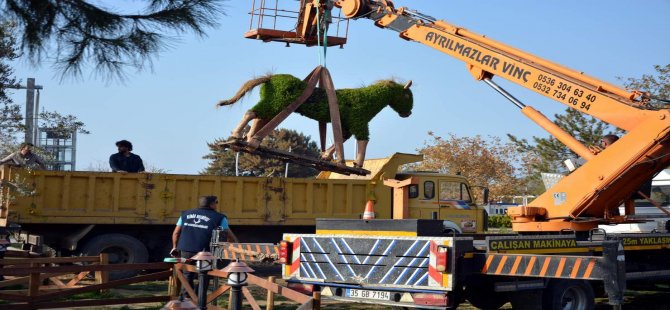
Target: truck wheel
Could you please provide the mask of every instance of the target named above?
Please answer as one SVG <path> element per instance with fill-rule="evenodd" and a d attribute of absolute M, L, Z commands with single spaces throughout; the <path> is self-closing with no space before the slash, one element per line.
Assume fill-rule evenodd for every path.
<path fill-rule="evenodd" d="M 122 234 L 103 234 L 95 237 L 89 240 L 82 248 L 81 253 L 85 256 L 96 256 L 103 252 L 109 254 L 109 264 L 116 264 L 145 263 L 148 261 L 148 252 L 144 244 L 137 239 L 128 235 Z M 108 274 L 110 279 L 120 279 L 132 277 L 139 272 L 136 270 L 121 270 L 117 271 L 112 271 Z"/>
<path fill-rule="evenodd" d="M 581 310 L 589 310 L 595 308 L 594 291 L 590 284 L 584 281 L 566 280 L 555 280 L 545 290 L 543 304 L 545 309 Z"/>

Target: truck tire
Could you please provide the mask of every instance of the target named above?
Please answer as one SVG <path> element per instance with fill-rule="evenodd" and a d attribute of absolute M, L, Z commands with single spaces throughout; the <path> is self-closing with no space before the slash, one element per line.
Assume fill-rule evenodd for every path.
<path fill-rule="evenodd" d="M 592 310 L 595 306 L 594 293 L 593 289 L 589 283 L 581 280 L 555 280 L 550 283 L 543 295 L 543 305 L 544 309 L 580 310 Z"/>
<path fill-rule="evenodd" d="M 144 244 L 137 239 L 129 235 L 112 233 L 114 234 L 105 234 L 96 236 L 86 242 L 81 251 L 82 255 L 87 256 L 96 256 L 102 253 L 109 253 L 109 264 L 116 264 L 139 263 L 146 263 L 148 260 L 148 252 Z M 110 271 L 109 276 L 110 280 L 128 278 L 136 275 L 139 270 L 120 270 L 118 271 Z"/>

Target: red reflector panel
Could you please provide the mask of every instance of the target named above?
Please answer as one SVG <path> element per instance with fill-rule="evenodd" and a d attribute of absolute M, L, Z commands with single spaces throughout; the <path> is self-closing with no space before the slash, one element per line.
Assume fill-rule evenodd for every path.
<path fill-rule="evenodd" d="M 435 306 L 441 306 L 446 307 L 448 303 L 448 296 L 445 294 L 440 294 L 418 293 L 414 293 L 412 296 L 416 305 Z"/>
<path fill-rule="evenodd" d="M 279 256 L 279 263 L 281 264 L 285 264 L 290 263 L 290 259 L 292 255 L 292 247 L 293 249 L 291 242 L 285 241 L 281 241 L 280 243 Z"/>
<path fill-rule="evenodd" d="M 447 270 L 448 258 L 448 248 L 444 247 L 439 247 L 437 248 L 436 259 L 436 270 L 440 272 L 444 272 Z"/>

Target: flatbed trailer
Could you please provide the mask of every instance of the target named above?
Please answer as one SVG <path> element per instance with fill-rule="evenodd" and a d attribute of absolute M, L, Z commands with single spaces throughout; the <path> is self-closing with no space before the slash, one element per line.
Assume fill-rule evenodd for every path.
<path fill-rule="evenodd" d="M 476 240 L 471 236 L 458 235 L 443 227 L 440 220 L 359 220 L 317 219 L 316 234 L 285 234 L 280 247 L 280 259 L 283 263 L 283 278 L 289 282 L 289 287 L 309 293 L 318 289 L 323 297 L 353 302 L 431 309 L 453 309 L 466 300 L 478 308 L 495 310 L 510 301 L 515 309 L 592 309 L 597 295 L 607 296 L 609 303 L 617 308 L 621 306 L 626 286 L 650 280 L 660 283 L 670 283 L 670 233 L 636 234 L 608 234 L 595 229 L 586 239 L 574 233 L 540 235 L 488 236 L 483 240 Z"/>

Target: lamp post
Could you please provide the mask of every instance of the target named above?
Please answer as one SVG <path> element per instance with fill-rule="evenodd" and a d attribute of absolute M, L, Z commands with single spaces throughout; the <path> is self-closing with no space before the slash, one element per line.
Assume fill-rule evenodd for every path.
<path fill-rule="evenodd" d="M 9 247 L 10 243 L 7 239 L 7 235 L 0 235 L 0 259 L 4 259 L 4 257 L 8 247 Z M 0 281 L 1 281 L 5 280 L 4 275 L 0 275 Z M 4 266 L 0 266 L 1 269 Z"/>
<path fill-rule="evenodd" d="M 215 258 L 210 252 L 202 251 L 190 258 L 196 262 L 196 269 L 198 272 L 198 309 L 205 310 L 207 309 L 207 299 L 208 273 L 212 268 L 213 263 Z"/>
<path fill-rule="evenodd" d="M 222 271 L 228 273 L 228 277 L 227 284 L 231 286 L 231 304 L 233 310 L 242 310 L 242 298 L 241 294 L 242 290 L 242 287 L 247 285 L 246 281 L 247 279 L 247 273 L 254 272 L 254 270 L 250 268 L 243 262 L 235 261 L 226 266 Z"/>

